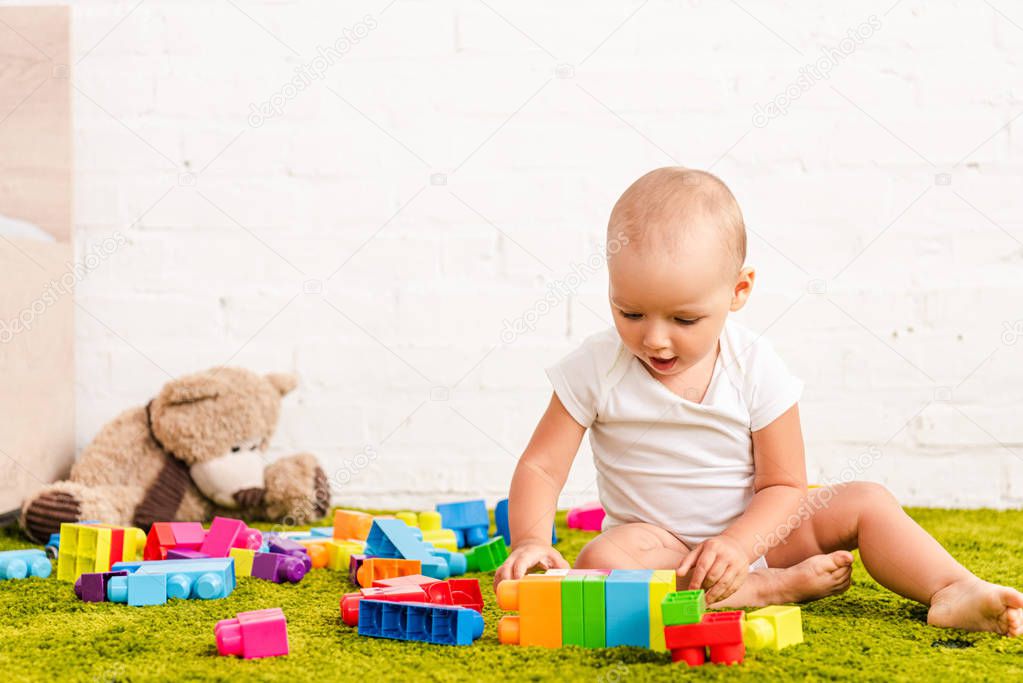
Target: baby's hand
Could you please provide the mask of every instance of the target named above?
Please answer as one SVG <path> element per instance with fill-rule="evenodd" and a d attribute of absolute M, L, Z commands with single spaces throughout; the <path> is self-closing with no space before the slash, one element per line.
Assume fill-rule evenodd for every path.
<path fill-rule="evenodd" d="M 570 566 L 564 559 L 560 553 L 549 544 L 537 543 L 527 543 L 517 546 L 502 565 L 498 568 L 494 580 L 495 591 L 500 582 L 506 579 L 520 579 L 533 567 L 540 566 L 545 569 L 556 568 L 569 568 Z"/>
<path fill-rule="evenodd" d="M 686 557 L 676 572 L 680 577 L 693 570 L 688 586 L 689 590 L 704 588 L 706 592 L 705 600 L 708 606 L 733 594 L 744 582 L 749 570 L 749 562 L 738 541 L 728 536 L 721 535 L 709 539 L 695 547 Z"/>

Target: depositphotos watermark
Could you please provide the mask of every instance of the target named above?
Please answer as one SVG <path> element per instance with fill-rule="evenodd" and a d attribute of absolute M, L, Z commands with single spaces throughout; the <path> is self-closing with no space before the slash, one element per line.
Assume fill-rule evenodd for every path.
<path fill-rule="evenodd" d="M 548 283 L 544 297 L 534 302 L 531 307 L 515 319 L 505 319 L 500 336 L 501 342 L 507 345 L 513 342 L 521 335 L 534 330 L 539 320 L 545 316 L 569 296 L 575 293 L 584 282 L 606 265 L 607 259 L 629 244 L 628 236 L 620 232 L 614 238 L 609 240 L 604 250 L 592 253 L 583 263 L 573 262 L 569 273 L 563 278 Z"/>
<path fill-rule="evenodd" d="M 317 47 L 316 56 L 306 63 L 295 68 L 296 75 L 282 86 L 265 101 L 260 103 L 250 103 L 249 125 L 254 128 L 260 128 L 265 121 L 282 115 L 286 106 L 315 81 L 324 78 L 326 72 L 344 57 L 355 45 L 368 36 L 371 31 L 379 26 L 375 16 L 366 15 L 362 21 L 343 29 L 340 36 L 330 45 Z"/>
<path fill-rule="evenodd" d="M 793 102 L 809 91 L 819 82 L 830 78 L 831 72 L 836 67 L 882 27 L 881 20 L 875 15 L 870 15 L 867 20 L 854 29 L 849 29 L 846 36 L 835 46 L 821 48 L 822 55 L 815 61 L 799 68 L 797 78 L 786 86 L 783 90 L 765 104 L 756 103 L 751 121 L 756 128 L 766 127 L 772 120 L 785 115 Z"/>
<path fill-rule="evenodd" d="M 805 496 L 796 511 L 789 516 L 784 523 L 768 534 L 766 538 L 759 534 L 755 537 L 754 551 L 755 555 L 764 555 L 772 548 L 786 540 L 791 533 L 797 529 L 817 511 L 828 507 L 834 495 L 832 488 L 833 485 L 851 482 L 868 469 L 882 457 L 882 451 L 876 446 L 871 446 L 867 450 L 848 462 L 835 479 L 826 479 L 815 492 Z"/>
<path fill-rule="evenodd" d="M 81 261 L 64 263 L 65 272 L 57 279 L 51 279 L 45 286 L 39 296 L 23 308 L 15 317 L 8 320 L 0 320 L 0 344 L 10 343 L 19 333 L 30 330 L 38 318 L 42 315 L 62 297 L 73 292 L 76 285 L 127 242 L 127 238 L 120 231 L 93 245 Z"/>

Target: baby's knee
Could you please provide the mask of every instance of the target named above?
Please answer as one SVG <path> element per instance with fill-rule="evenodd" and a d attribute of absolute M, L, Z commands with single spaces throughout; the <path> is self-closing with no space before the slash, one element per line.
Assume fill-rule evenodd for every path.
<path fill-rule="evenodd" d="M 576 568 L 644 568 L 648 566 L 648 561 L 651 557 L 660 555 L 665 549 L 664 543 L 647 525 L 629 524 L 607 530 L 588 543 L 579 554 L 575 564 Z"/>
<path fill-rule="evenodd" d="M 900 506 L 894 495 L 882 484 L 866 481 L 856 481 L 845 484 L 846 495 L 853 499 L 864 509 L 874 509 L 885 506 Z"/>

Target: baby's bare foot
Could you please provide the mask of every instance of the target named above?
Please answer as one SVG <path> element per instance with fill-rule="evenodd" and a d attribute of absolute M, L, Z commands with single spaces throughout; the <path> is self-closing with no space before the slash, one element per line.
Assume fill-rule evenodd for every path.
<path fill-rule="evenodd" d="M 751 573 L 742 588 L 730 597 L 713 605 L 715 607 L 753 607 L 814 600 L 844 592 L 850 587 L 853 557 L 848 551 L 837 551 L 829 554 L 813 556 L 789 568 L 760 570 Z"/>
<path fill-rule="evenodd" d="M 1023 635 L 1023 594 L 1013 588 L 989 583 L 971 575 L 955 582 L 935 593 L 932 597 L 927 620 L 929 625 L 960 628 L 972 631 L 989 631 L 1012 637 Z"/>

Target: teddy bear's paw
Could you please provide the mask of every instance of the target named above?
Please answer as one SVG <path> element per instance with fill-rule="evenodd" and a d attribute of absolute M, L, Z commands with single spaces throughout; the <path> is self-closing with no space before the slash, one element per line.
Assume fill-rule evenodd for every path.
<path fill-rule="evenodd" d="M 323 517 L 329 508 L 330 502 L 330 489 L 327 477 L 314 456 L 306 452 L 279 459 L 265 469 L 266 490 L 263 498 L 267 516 L 274 521 L 282 521 L 288 524 L 304 524 Z"/>
<path fill-rule="evenodd" d="M 23 529 L 30 539 L 41 544 L 47 542 L 51 534 L 59 532 L 61 523 L 78 521 L 81 517 L 81 503 L 73 492 L 62 490 L 56 487 L 49 487 L 39 492 L 23 506 L 20 523 Z"/>

